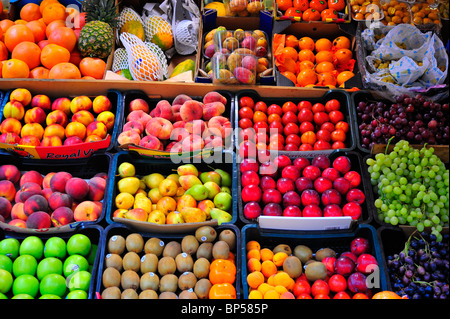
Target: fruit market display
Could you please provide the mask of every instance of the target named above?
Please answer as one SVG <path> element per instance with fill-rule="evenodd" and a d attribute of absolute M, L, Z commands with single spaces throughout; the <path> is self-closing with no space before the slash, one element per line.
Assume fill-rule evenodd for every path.
<path fill-rule="evenodd" d="M 278 10 L 282 12 L 284 16 L 293 17 L 298 20 L 307 22 L 314 21 L 327 21 L 339 19 L 339 13 L 346 13 L 347 2 L 343 0 L 276 0 Z"/>
<path fill-rule="evenodd" d="M 322 86 L 331 88 L 342 87 L 346 81 L 354 76 L 353 70 L 356 59 L 353 55 L 351 42 L 349 38 L 345 36 L 340 36 L 332 40 L 325 38 L 316 39 L 306 36 L 299 38 L 291 34 L 275 34 L 273 44 L 275 60 L 276 65 L 281 74 L 293 82 L 295 86 L 302 87 L 307 87 Z"/>
<path fill-rule="evenodd" d="M 439 12 L 441 19 L 445 19 L 448 20 L 449 18 L 449 2 L 448 0 L 444 0 L 439 2 L 439 7 L 438 5 Z"/>
<path fill-rule="evenodd" d="M 349 157 L 342 155 L 331 160 L 326 156 L 317 156 L 311 161 L 303 157 L 292 159 L 285 155 L 279 155 L 271 161 L 259 163 L 254 159 L 245 159 L 240 163 L 241 181 L 241 197 L 244 204 L 243 211 L 245 218 L 252 220 L 261 216 L 322 217 L 330 217 L 349 216 L 356 221 L 360 218 L 365 197 L 364 192 L 361 188 L 361 174 L 353 170 Z"/>
<path fill-rule="evenodd" d="M 136 176 L 136 169 L 132 163 L 124 162 L 118 166 L 118 173 L 120 178 L 117 182 L 117 191 L 114 199 L 113 212 L 113 217 L 116 217 L 159 224 L 173 224 L 203 222 L 213 219 L 217 220 L 218 224 L 230 222 L 232 218 L 232 197 L 230 188 L 232 183 L 230 174 L 220 169 L 211 169 L 211 171 L 199 172 L 194 164 L 185 164 L 177 167 L 172 174 L 165 176 L 160 173 L 150 173 L 144 176 Z"/>
<path fill-rule="evenodd" d="M 378 261 L 372 253 L 370 243 L 366 238 L 358 237 L 353 239 L 346 251 L 339 252 L 329 247 L 323 247 L 314 252 L 308 245 L 302 244 L 300 240 L 298 245 L 289 245 L 281 243 L 273 247 L 265 245 L 255 240 L 247 241 L 246 246 L 247 276 L 246 280 L 249 287 L 248 299 L 371 299 L 374 293 L 367 285 L 366 278 L 378 267 Z"/>
<path fill-rule="evenodd" d="M 224 1 L 223 3 L 219 2 L 213 2 L 206 5 L 205 4 L 205 8 L 216 9 L 220 9 L 218 10 L 224 12 L 223 16 L 236 16 L 243 17 L 254 16 L 258 16 L 260 11 L 265 9 L 265 1 L 261 0 L 230 0 L 228 1 Z"/>
<path fill-rule="evenodd" d="M 352 14 L 352 18 L 358 21 L 377 21 L 383 18 L 384 14 L 382 11 L 381 5 L 379 0 L 372 0 L 368 1 L 358 0 L 350 0 L 349 3 L 351 10 Z M 406 19 L 404 23 L 407 23 Z M 400 15 L 399 13 L 396 14 Z M 391 18 L 387 19 L 388 20 Z"/>
<path fill-rule="evenodd" d="M 416 150 L 403 140 L 396 143 L 394 149 L 390 152 L 376 154 L 374 158 L 368 158 L 366 162 L 376 198 L 374 204 L 377 210 L 378 218 L 382 222 L 393 225 L 408 225 L 416 227 L 420 233 L 426 228 L 431 229 L 431 234 L 437 237 L 438 241 L 443 241 L 442 227 L 448 227 L 449 217 L 449 193 L 448 189 L 449 179 L 449 170 L 441 160 L 434 153 L 434 147 L 423 147 Z"/>
<path fill-rule="evenodd" d="M 335 98 L 313 104 L 309 101 L 303 100 L 296 103 L 292 101 L 280 102 L 275 101 L 266 103 L 264 99 L 252 97 L 244 93 L 240 97 L 238 103 L 238 127 L 242 130 L 238 131 L 236 145 L 242 158 L 248 157 L 245 153 L 266 149 L 272 151 L 305 151 L 339 149 L 349 147 L 350 128 L 340 101 Z"/>
<path fill-rule="evenodd" d="M 412 21 L 411 12 L 411 8 L 407 3 L 395 0 L 389 0 L 387 1 L 381 2 L 381 10 L 382 8 L 384 18 L 381 21 L 384 25 L 393 26 L 404 23 L 411 23 Z"/>
<path fill-rule="evenodd" d="M 235 286 L 237 281 L 236 248 L 237 237 L 233 230 L 227 229 L 217 230 L 209 226 L 202 226 L 196 230 L 194 234 L 186 235 L 180 239 L 174 239 L 151 237 L 147 238 L 138 233 L 131 233 L 127 235 L 114 235 L 109 238 L 106 248 L 104 260 L 104 267 L 101 277 L 102 288 L 101 293 L 101 299 L 236 299 L 237 292 Z"/>
<path fill-rule="evenodd" d="M 88 299 L 93 272 L 93 267 L 98 247 L 87 235 L 81 233 L 72 235 L 66 239 L 56 236 L 45 239 L 35 236 L 29 236 L 21 240 L 11 237 L 5 238 L 0 241 L 0 299 Z"/>
<path fill-rule="evenodd" d="M 135 98 L 128 104 L 122 131 L 118 137 L 119 146 L 133 144 L 149 149 L 171 152 L 189 152 L 198 151 L 206 148 L 211 149 L 226 146 L 231 135 L 231 120 L 223 115 L 229 102 L 225 96 L 213 91 L 206 94 L 200 101 L 196 100 L 185 94 L 179 94 L 170 102 L 166 99 L 158 101 L 155 107 L 151 110 L 148 102 L 141 98 Z"/>
<path fill-rule="evenodd" d="M 435 6 L 431 7 L 429 3 L 425 2 L 421 2 L 419 3 L 414 3 L 411 7 L 412 18 L 412 22 L 416 25 L 425 25 L 433 23 L 439 25 L 441 25 L 439 10 Z M 436 0 L 428 2 L 435 4 Z"/>
<path fill-rule="evenodd" d="M 32 95 L 30 91 L 24 88 L 17 88 L 10 93 L 9 101 L 4 103 L 0 125 L 0 139 L 2 143 L 23 145 L 53 147 L 73 145 L 104 140 L 108 134 L 112 134 L 116 119 L 110 99 L 105 95 L 90 97 L 83 95 L 72 97 L 60 97 L 52 99 L 47 94 L 38 94 Z"/>

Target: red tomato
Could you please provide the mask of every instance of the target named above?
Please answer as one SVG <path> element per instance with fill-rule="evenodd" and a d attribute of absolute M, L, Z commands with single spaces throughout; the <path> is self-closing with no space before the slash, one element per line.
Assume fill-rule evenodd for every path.
<path fill-rule="evenodd" d="M 294 0 L 293 3 L 293 7 L 300 10 L 304 12 L 305 11 L 309 8 L 309 1 L 307 0 Z"/>
<path fill-rule="evenodd" d="M 344 143 L 340 141 L 337 141 L 335 142 L 331 145 L 332 150 L 333 149 L 341 149 L 345 148 L 345 144 Z"/>
<path fill-rule="evenodd" d="M 331 133 L 327 130 L 319 130 L 316 134 L 318 140 L 327 141 L 325 142 L 330 142 L 331 140 Z"/>
<path fill-rule="evenodd" d="M 335 111 L 340 109 L 340 103 L 337 99 L 333 99 L 328 101 L 325 103 L 325 110 L 328 112 Z"/>
<path fill-rule="evenodd" d="M 337 123 L 344 120 L 344 116 L 342 112 L 340 111 L 331 111 L 329 114 L 330 121 L 334 124 L 338 124 Z"/>
<path fill-rule="evenodd" d="M 321 125 L 320 129 L 327 130 L 331 133 L 331 132 L 335 130 L 335 126 L 333 123 L 329 122 L 326 122 Z"/>
<path fill-rule="evenodd" d="M 302 17 L 302 11 L 299 9 L 294 8 L 296 7 L 291 7 L 286 10 L 284 15 L 286 16 L 293 17 Z"/>
<path fill-rule="evenodd" d="M 329 121 L 330 120 L 329 115 L 325 112 L 318 112 L 314 114 L 314 121 L 317 125 L 321 126 L 324 123 Z"/>
<path fill-rule="evenodd" d="M 341 142 L 345 142 L 346 137 L 346 133 L 340 129 L 337 129 L 331 133 L 331 140 L 334 142 L 338 141 Z"/>
<path fill-rule="evenodd" d="M 302 134 L 308 131 L 314 131 L 314 126 L 311 122 L 307 121 L 300 123 L 300 133 L 302 133 Z"/>
<path fill-rule="evenodd" d="M 303 16 L 303 20 L 306 21 L 320 21 L 321 19 L 321 17 L 319 11 L 310 8 L 305 11 L 304 10 Z"/>
<path fill-rule="evenodd" d="M 286 112 L 291 111 L 297 114 L 298 110 L 297 105 L 294 103 L 290 101 L 286 102 L 285 102 L 282 107 L 283 112 L 286 113 Z"/>
<path fill-rule="evenodd" d="M 299 110 L 303 108 L 306 108 L 311 110 L 312 108 L 312 103 L 308 101 L 301 101 L 300 103 L 299 101 L 298 107 L 297 105 L 298 109 Z"/>
<path fill-rule="evenodd" d="M 251 119 L 247 118 L 243 118 L 239 120 L 239 127 L 242 129 L 249 128 L 253 126 L 253 121 Z"/>
<path fill-rule="evenodd" d="M 339 11 L 344 10 L 344 9 L 346 5 L 345 0 L 328 0 L 328 8 L 333 9 L 337 11 Z"/>
<path fill-rule="evenodd" d="M 310 151 L 314 150 L 313 146 L 310 144 L 303 144 L 299 147 L 299 151 Z M 319 141 L 315 143 L 321 142 Z"/>
<path fill-rule="evenodd" d="M 247 96 L 243 96 L 245 97 L 241 97 L 239 101 L 239 106 L 240 108 L 245 107 L 250 107 L 252 110 L 254 106 L 254 102 L 252 98 Z"/>
<path fill-rule="evenodd" d="M 349 130 L 349 124 L 347 122 L 343 121 L 339 121 L 339 122 L 335 124 L 335 128 L 338 129 L 340 129 L 343 130 L 346 134 Z"/>
<path fill-rule="evenodd" d="M 323 140 L 319 140 L 315 142 L 313 148 L 315 150 L 327 150 L 332 148 L 329 142 L 327 142 Z"/>
<path fill-rule="evenodd" d="M 311 8 L 316 10 L 320 12 L 321 12 L 327 8 L 327 2 L 323 0 L 311 0 L 309 5 L 310 7 Z"/>
<path fill-rule="evenodd" d="M 321 112 L 324 112 L 326 110 L 324 105 L 321 103 L 315 103 L 312 107 L 313 114 L 314 113 Z"/>
<path fill-rule="evenodd" d="M 333 298 L 334 299 L 352 299 L 349 295 L 349 294 L 344 291 L 339 291 L 341 292 L 336 293 Z M 367 299 L 369 298 L 364 298 Z M 362 297 L 361 299 L 363 299 Z"/>
<path fill-rule="evenodd" d="M 255 105 L 254 107 L 254 111 L 261 111 L 265 113 L 267 113 L 267 107 L 266 103 L 262 101 L 258 101 Z"/>
<path fill-rule="evenodd" d="M 273 104 L 269 106 L 267 112 L 268 115 L 273 114 L 278 114 L 280 116 L 284 115 L 283 114 L 282 108 L 278 105 L 277 104 Z"/>

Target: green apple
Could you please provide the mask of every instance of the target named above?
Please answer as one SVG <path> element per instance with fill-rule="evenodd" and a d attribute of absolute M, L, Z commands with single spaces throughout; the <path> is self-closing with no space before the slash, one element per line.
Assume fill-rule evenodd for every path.
<path fill-rule="evenodd" d="M 18 239 L 14 238 L 6 238 L 1 241 L 0 242 L 0 255 L 5 255 L 14 260 L 19 254 L 20 243 Z"/>
<path fill-rule="evenodd" d="M 10 272 L 7 271 L 3 269 L 0 269 L 0 293 L 5 294 L 10 290 L 13 284 L 13 278 Z"/>
<path fill-rule="evenodd" d="M 82 256 L 86 256 L 89 254 L 91 247 L 91 241 L 88 236 L 87 236 L 83 234 L 75 234 L 70 237 L 67 243 L 67 252 L 70 256 L 71 255 L 77 254 Z"/>
<path fill-rule="evenodd" d="M 67 294 L 66 299 L 87 299 L 88 297 L 88 295 L 86 291 L 82 290 L 72 290 Z"/>
<path fill-rule="evenodd" d="M 220 186 L 232 187 L 232 179 L 229 173 L 221 169 L 215 169 L 215 173 L 216 171 L 221 177 L 221 182 Z"/>
<path fill-rule="evenodd" d="M 0 269 L 3 269 L 9 272 L 12 272 L 12 268 L 13 262 L 8 256 L 4 255 L 0 255 Z"/>
<path fill-rule="evenodd" d="M 61 297 L 65 295 L 67 289 L 66 280 L 62 275 L 56 274 L 48 274 L 41 280 L 39 286 L 39 290 L 41 295 L 52 294 Z"/>
<path fill-rule="evenodd" d="M 10 299 L 34 299 L 34 297 L 28 294 L 19 294 L 14 296 Z"/>
<path fill-rule="evenodd" d="M 229 187 L 223 186 L 222 186 L 220 191 L 223 192 L 225 192 L 231 195 L 231 191 Z"/>
<path fill-rule="evenodd" d="M 91 278 L 91 273 L 87 271 L 81 270 L 83 271 L 78 271 L 74 273 L 71 277 L 69 282 L 68 287 L 70 291 L 77 290 L 81 290 L 88 291 L 89 289 Z"/>
<path fill-rule="evenodd" d="M 13 273 L 15 277 L 19 277 L 20 275 L 27 274 L 34 276 L 36 273 L 36 269 L 38 264 L 36 258 L 30 255 L 20 255 L 14 260 L 13 265 Z"/>
<path fill-rule="evenodd" d="M 92 244 L 91 247 L 91 249 L 89 253 L 86 257 L 90 265 L 93 265 L 95 260 L 98 248 L 98 245 L 94 244 Z"/>
<path fill-rule="evenodd" d="M 62 298 L 58 296 L 53 294 L 47 294 L 46 295 L 42 295 L 42 296 L 38 298 L 40 299 L 60 299 Z"/>
<path fill-rule="evenodd" d="M 39 290 L 39 282 L 37 278 L 31 275 L 25 274 L 15 278 L 15 279 L 13 283 L 12 290 L 14 295 L 27 294 L 35 298 Z"/>
<path fill-rule="evenodd" d="M 75 254 L 70 256 L 64 261 L 63 268 L 63 273 L 66 278 L 67 278 L 73 273 L 80 270 L 86 270 L 89 268 L 89 264 L 86 258 L 80 255 Z"/>
<path fill-rule="evenodd" d="M 218 208 L 225 211 L 229 211 L 232 205 L 232 196 L 229 194 L 225 192 L 220 192 L 215 196 L 213 201 L 216 208 Z"/>
<path fill-rule="evenodd" d="M 19 252 L 20 255 L 24 255 L 26 254 L 34 256 L 37 260 L 40 260 L 43 256 L 44 245 L 40 237 L 34 236 L 29 236 L 24 239 L 20 245 Z"/>
<path fill-rule="evenodd" d="M 55 236 L 50 238 L 45 242 L 44 249 L 44 256 L 47 257 L 53 257 L 58 258 L 62 260 L 66 257 L 66 243 L 62 238 L 58 237 Z"/>
<path fill-rule="evenodd" d="M 48 257 L 43 259 L 42 259 L 37 266 L 37 271 L 36 273 L 38 280 L 42 280 L 46 275 L 51 274 L 57 274 L 62 275 L 63 271 L 63 263 L 60 259 L 53 257 Z"/>

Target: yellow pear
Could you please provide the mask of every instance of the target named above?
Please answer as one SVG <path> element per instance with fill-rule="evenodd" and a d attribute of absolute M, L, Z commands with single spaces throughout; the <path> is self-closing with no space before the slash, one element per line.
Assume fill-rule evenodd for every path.
<path fill-rule="evenodd" d="M 150 199 L 144 195 L 142 194 L 137 194 L 134 201 L 133 208 L 140 208 L 144 209 L 147 213 L 150 213 L 152 210 L 152 203 Z"/>
<path fill-rule="evenodd" d="M 207 221 L 206 220 L 206 213 L 200 209 L 191 207 L 185 207 L 181 210 L 181 214 L 183 218 L 186 223 L 201 222 Z"/>
<path fill-rule="evenodd" d="M 154 189 L 150 189 L 149 193 L 148 191 L 148 196 L 152 202 L 152 203 L 156 203 L 163 197 L 160 193 L 159 188 L 152 188 Z"/>
<path fill-rule="evenodd" d="M 123 192 L 130 193 L 132 196 L 136 193 L 139 188 L 140 184 L 140 180 L 136 177 L 126 177 L 120 179 L 117 184 L 119 192 Z"/>
<path fill-rule="evenodd" d="M 198 184 L 202 185 L 202 183 L 200 179 L 197 176 L 193 175 L 182 175 L 184 176 L 180 176 L 179 181 L 180 185 L 186 190 L 187 190 L 193 186 Z"/>
<path fill-rule="evenodd" d="M 161 224 L 165 224 L 166 220 L 166 217 L 164 213 L 158 210 L 154 210 L 149 213 L 147 221 L 152 223 Z"/>
<path fill-rule="evenodd" d="M 158 188 L 160 183 L 165 179 L 163 175 L 159 173 L 153 173 L 148 175 L 147 175 L 142 178 L 143 182 L 147 185 L 147 187 L 151 189 L 154 188 Z"/>
<path fill-rule="evenodd" d="M 136 172 L 135 168 L 133 164 L 126 162 L 124 162 L 119 165 L 118 170 L 119 176 L 123 178 L 126 177 L 131 177 L 135 176 L 135 172 Z"/>
<path fill-rule="evenodd" d="M 129 209 L 133 206 L 134 202 L 134 196 L 129 193 L 125 192 L 120 192 L 115 198 L 115 202 L 116 208 L 120 209 L 124 209 L 128 210 Z"/>
<path fill-rule="evenodd" d="M 179 175 L 175 173 L 169 175 L 168 174 L 167 179 L 171 179 L 175 181 L 177 184 L 177 186 L 182 186 L 179 183 Z"/>

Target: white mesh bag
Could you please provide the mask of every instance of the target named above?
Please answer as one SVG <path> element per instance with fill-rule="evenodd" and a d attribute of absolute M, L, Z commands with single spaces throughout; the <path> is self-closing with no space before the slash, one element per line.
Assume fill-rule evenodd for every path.
<path fill-rule="evenodd" d="M 172 27 L 171 27 L 170 23 L 166 22 L 164 24 L 165 19 L 159 16 L 153 15 L 148 15 L 150 16 L 145 16 L 143 17 L 144 21 L 143 22 L 145 34 L 146 39 L 150 41 L 156 33 L 156 29 L 157 31 L 159 29 L 161 33 L 165 33 L 173 35 Z M 158 24 L 160 25 L 155 25 Z"/>
<path fill-rule="evenodd" d="M 112 71 L 115 72 L 125 69 L 128 69 L 128 55 L 125 49 L 126 48 L 118 48 L 114 51 L 113 58 Z"/>
<path fill-rule="evenodd" d="M 126 8 L 123 8 L 117 20 L 118 20 L 116 31 L 116 39 L 117 43 L 119 43 L 120 37 L 119 38 L 119 33 L 122 27 L 126 22 L 131 21 L 139 21 L 142 25 L 143 23 L 141 16 L 136 12 L 136 11 L 129 7 L 124 7 Z"/>

